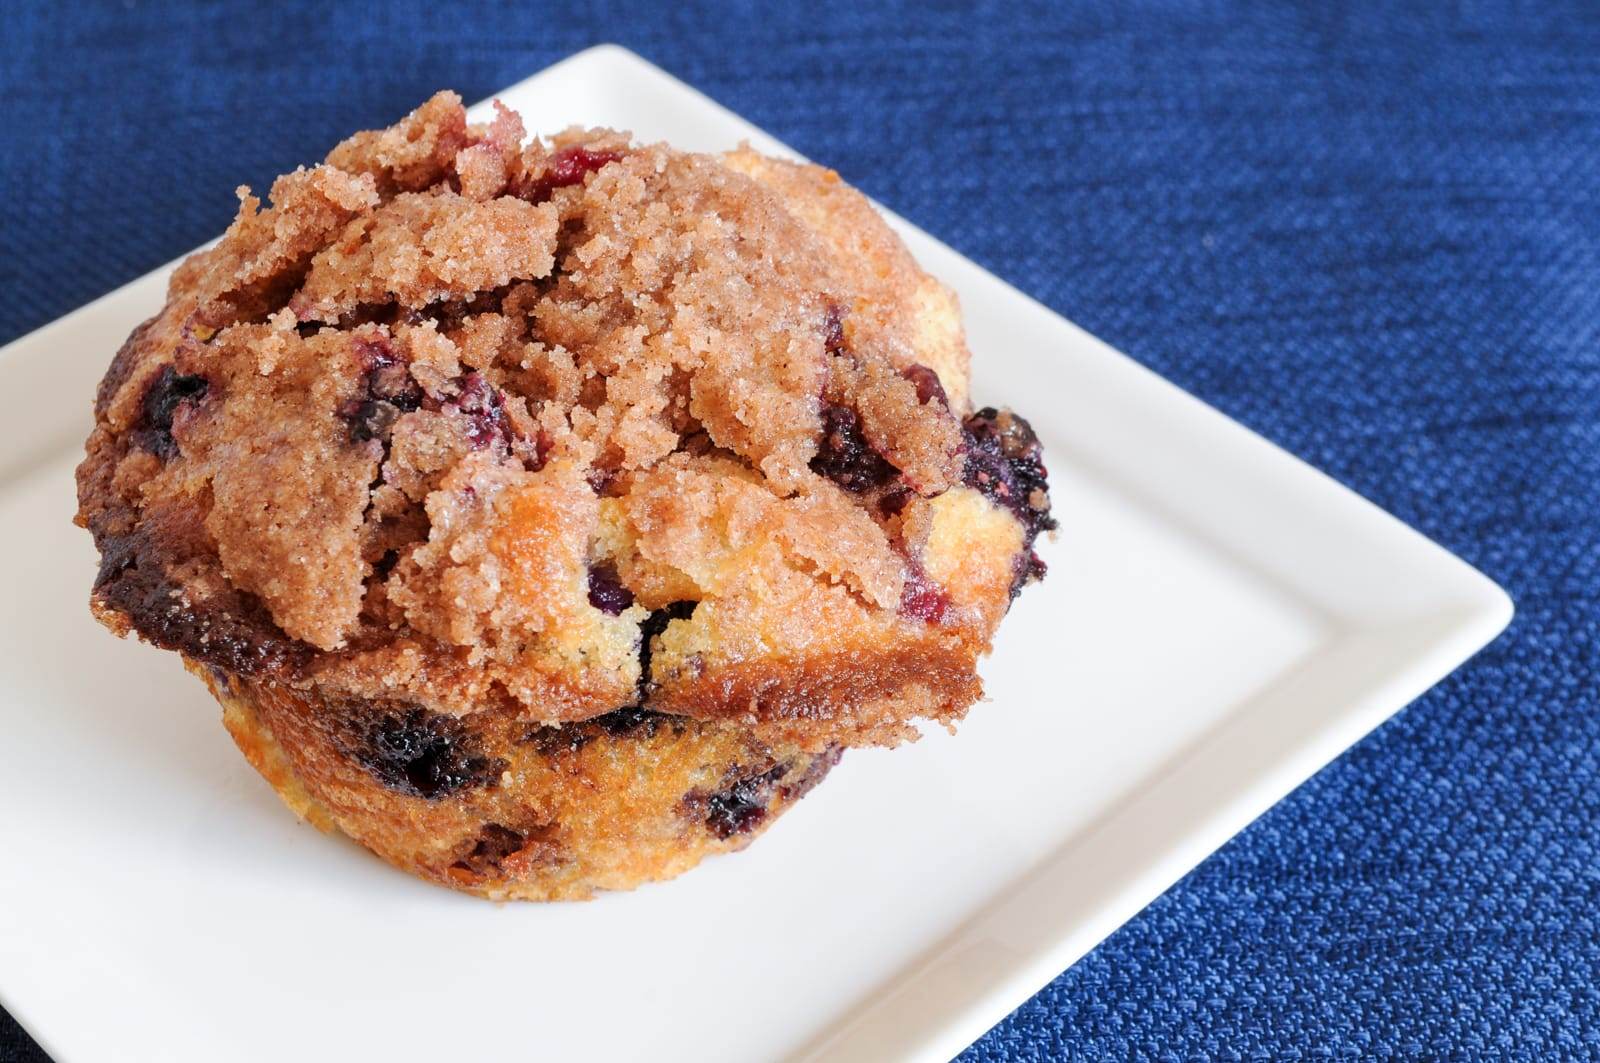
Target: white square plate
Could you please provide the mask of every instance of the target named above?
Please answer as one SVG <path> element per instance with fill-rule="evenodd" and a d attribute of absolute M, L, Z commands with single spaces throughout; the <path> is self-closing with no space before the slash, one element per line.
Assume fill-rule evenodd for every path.
<path fill-rule="evenodd" d="M 853 751 L 831 779 L 745 854 L 713 860 L 680 880 L 583 904 L 495 906 L 419 883 L 293 819 L 231 746 L 208 696 L 171 655 L 112 639 L 90 620 L 85 600 L 96 562 L 88 535 L 72 528 L 73 478 L 94 385 L 125 334 L 161 303 L 165 269 L 141 279 L 0 351 L 0 510 L 8 604 L 0 620 L 0 997 L 60 1062 L 484 1058 L 733 1060 L 943 1058 L 959 1051 L 1311 773 L 1468 658 L 1510 620 L 1507 595 L 1474 570 L 1329 479 L 1163 381 L 916 229 L 895 220 L 919 260 L 962 296 L 981 401 L 1015 402 L 1044 440 L 1063 532 L 1043 550 L 1052 574 L 1020 598 L 985 669 L 992 702 L 976 709 L 954 740 L 940 732 L 899 751 Z M 582 53 L 502 93 L 535 131 L 598 123 L 694 149 L 783 145 L 630 53 L 605 46 Z"/>

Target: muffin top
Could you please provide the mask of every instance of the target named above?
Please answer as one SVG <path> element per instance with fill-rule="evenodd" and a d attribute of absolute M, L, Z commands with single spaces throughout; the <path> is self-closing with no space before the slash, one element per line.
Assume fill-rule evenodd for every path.
<path fill-rule="evenodd" d="M 276 179 L 267 208 L 247 190 L 223 240 L 177 268 L 164 307 L 118 351 L 95 399 L 96 424 L 78 473 L 80 514 L 102 553 L 92 602 L 100 620 L 225 672 L 460 715 L 493 708 L 548 722 L 580 720 L 632 704 L 768 727 L 809 743 L 898 741 L 913 717 L 954 720 L 979 693 L 973 666 L 1018 587 L 1042 571 L 1030 546 L 1051 518 L 1037 442 L 1020 417 L 968 407 L 968 355 L 953 294 L 922 272 L 870 205 L 832 172 L 739 150 L 718 156 L 685 153 L 604 130 L 573 130 L 527 143 L 519 116 L 501 106 L 488 126 L 470 126 L 457 96 L 441 92 L 391 129 L 355 134 L 318 165 Z"/>

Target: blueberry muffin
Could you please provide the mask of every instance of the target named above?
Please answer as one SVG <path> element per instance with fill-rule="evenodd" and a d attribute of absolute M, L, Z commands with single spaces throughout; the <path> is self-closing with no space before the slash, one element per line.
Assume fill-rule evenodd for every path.
<path fill-rule="evenodd" d="M 821 779 L 845 747 L 914 739 L 919 720 L 952 726 L 982 693 L 975 667 L 1018 590 L 1044 573 L 1033 540 L 1053 525 L 1039 444 L 1022 417 L 969 404 L 967 351 L 953 294 L 923 272 L 867 202 L 830 171 L 740 151 L 697 156 L 599 129 L 528 141 L 514 111 L 473 127 L 455 95 L 442 92 L 391 129 L 361 133 L 273 184 L 268 208 L 243 188 L 238 216 L 221 241 L 176 269 L 165 306 L 118 350 L 95 398 L 95 427 L 78 473 L 79 523 L 92 532 L 102 560 L 90 604 L 106 627 L 178 652 L 223 704 L 229 732 L 293 809 L 432 880 L 492 897 L 568 898 L 667 877 L 750 838 Z"/>

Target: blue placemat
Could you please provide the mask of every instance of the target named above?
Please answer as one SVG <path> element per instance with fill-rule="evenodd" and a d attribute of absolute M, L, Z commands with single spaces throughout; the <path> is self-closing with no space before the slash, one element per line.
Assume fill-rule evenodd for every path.
<path fill-rule="evenodd" d="M 232 3 L 196 9 L 11 3 L 4 8 L 0 66 L 0 341 L 12 339 L 214 235 L 233 211 L 232 189 L 317 157 L 345 131 L 384 124 L 445 84 L 472 100 L 593 42 L 618 40 L 705 90 L 1050 305 L 1422 529 L 1508 587 L 1520 608 L 1512 629 L 1481 656 L 1293 795 L 970 1050 L 970 1060 L 1600 1059 L 1600 655 L 1600 6 L 1069 3 L 1032 8 L 922 4 L 699 7 L 386 4 Z M 0 1061 L 42 1059 L 14 1024 L 0 1026 Z"/>

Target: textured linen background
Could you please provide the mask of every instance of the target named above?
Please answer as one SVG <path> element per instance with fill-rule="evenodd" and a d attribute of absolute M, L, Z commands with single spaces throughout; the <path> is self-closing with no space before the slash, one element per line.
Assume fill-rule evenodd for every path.
<path fill-rule="evenodd" d="M 261 3 L 172 8 L 9 3 L 1 10 L 0 341 L 15 338 L 218 233 L 234 211 L 231 190 L 316 158 L 347 131 L 389 123 L 441 85 L 475 99 L 592 43 L 615 39 L 698 86 L 1077 322 L 1394 512 L 1506 585 L 1520 608 L 1512 629 L 1465 668 L 1316 777 L 974 1046 L 968 1060 L 1600 1060 L 1600 725 L 1595 688 L 1600 609 L 1600 6 L 1092 3 L 1030 8 L 916 4 L 642 8 Z M 9 1020 L 0 1029 L 0 1060 L 44 1058 Z"/>

